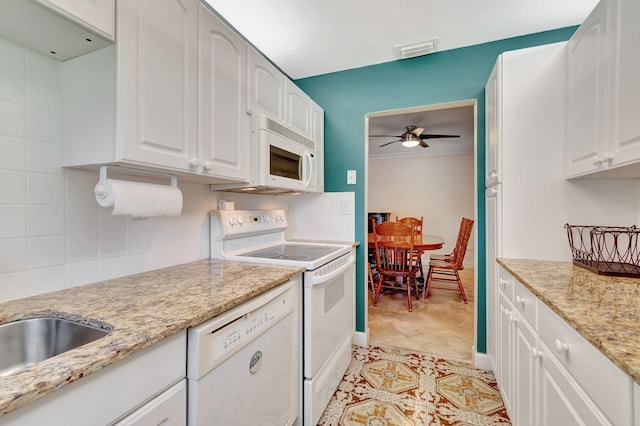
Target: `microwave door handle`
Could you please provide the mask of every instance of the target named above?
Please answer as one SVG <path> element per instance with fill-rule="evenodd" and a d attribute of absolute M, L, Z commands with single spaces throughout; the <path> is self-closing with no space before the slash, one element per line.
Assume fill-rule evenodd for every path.
<path fill-rule="evenodd" d="M 313 170 L 313 164 L 311 152 L 307 151 L 305 153 L 305 157 L 308 162 L 308 166 L 307 170 L 309 171 L 306 182 L 305 183 L 303 187 L 308 188 L 314 175 Z"/>

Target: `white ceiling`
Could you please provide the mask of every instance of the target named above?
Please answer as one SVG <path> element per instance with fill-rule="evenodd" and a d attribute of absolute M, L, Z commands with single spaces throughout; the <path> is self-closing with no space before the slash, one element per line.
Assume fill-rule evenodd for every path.
<path fill-rule="evenodd" d="M 394 47 L 439 36 L 439 51 L 453 49 L 543 31 L 581 24 L 599 0 L 355 0 L 206 0 L 210 5 L 253 44 L 293 79 L 307 77 L 400 59 Z"/>
<path fill-rule="evenodd" d="M 599 0 L 329 0 L 205 0 L 228 22 L 290 77 L 296 79 L 391 61 L 400 59 L 396 46 L 438 37 L 438 52 L 523 35 L 581 24 Z M 392 112 L 387 116 L 370 118 L 369 134 L 401 135 L 409 124 L 425 128 L 425 133 L 459 134 L 459 139 L 428 139 L 429 148 L 416 147 L 406 148 L 398 142 L 383 148 L 378 146 L 395 138 L 369 138 L 369 156 L 373 158 L 414 155 L 438 155 L 448 153 L 473 152 L 474 135 L 473 106 L 455 108 L 402 111 Z"/>

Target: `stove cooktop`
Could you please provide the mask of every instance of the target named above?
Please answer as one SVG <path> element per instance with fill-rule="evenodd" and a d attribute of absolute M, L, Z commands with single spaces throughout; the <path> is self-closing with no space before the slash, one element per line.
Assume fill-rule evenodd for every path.
<path fill-rule="evenodd" d="M 271 247 L 270 247 L 241 254 L 240 256 L 245 257 L 272 259 L 278 259 L 298 261 L 314 261 L 330 254 L 338 250 L 336 246 L 312 245 L 290 244 L 283 244 Z"/>

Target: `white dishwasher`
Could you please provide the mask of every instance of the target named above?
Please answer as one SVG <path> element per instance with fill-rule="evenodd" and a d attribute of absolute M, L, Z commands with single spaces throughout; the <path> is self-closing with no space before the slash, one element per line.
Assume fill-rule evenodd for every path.
<path fill-rule="evenodd" d="M 287 282 L 189 330 L 187 370 L 188 386 L 188 425 L 292 425 L 298 416 L 299 366 L 299 347 L 298 289 L 300 278 Z"/>

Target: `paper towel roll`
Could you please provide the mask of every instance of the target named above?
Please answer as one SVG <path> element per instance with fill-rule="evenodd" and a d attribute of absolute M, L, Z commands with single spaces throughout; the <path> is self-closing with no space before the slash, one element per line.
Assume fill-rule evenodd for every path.
<path fill-rule="evenodd" d="M 111 179 L 106 179 L 106 194 L 102 184 L 98 183 L 95 188 L 96 198 L 99 205 L 106 208 L 114 207 L 111 215 L 126 215 L 146 217 L 159 216 L 180 216 L 183 204 L 183 197 L 179 188 L 171 186 Z"/>

